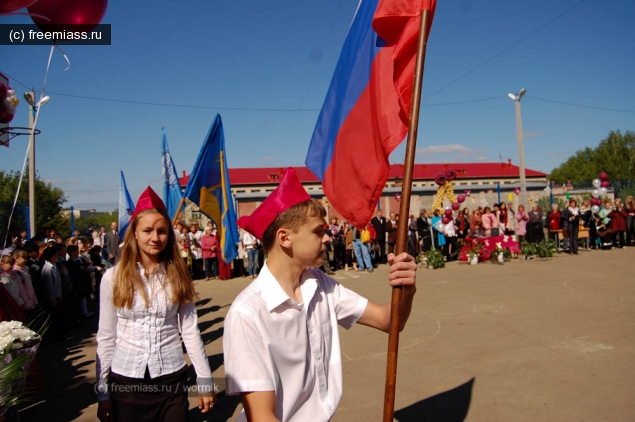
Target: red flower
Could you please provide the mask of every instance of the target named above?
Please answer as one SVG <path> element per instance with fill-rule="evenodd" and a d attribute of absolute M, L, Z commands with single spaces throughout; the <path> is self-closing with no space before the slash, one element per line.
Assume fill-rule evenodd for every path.
<path fill-rule="evenodd" d="M 442 173 L 438 174 L 437 174 L 435 178 L 435 182 L 440 186 L 444 185 L 446 182 L 446 175 Z"/>
<path fill-rule="evenodd" d="M 451 181 L 455 179 L 456 177 L 456 172 L 452 167 L 445 172 L 445 178 L 447 181 Z"/>

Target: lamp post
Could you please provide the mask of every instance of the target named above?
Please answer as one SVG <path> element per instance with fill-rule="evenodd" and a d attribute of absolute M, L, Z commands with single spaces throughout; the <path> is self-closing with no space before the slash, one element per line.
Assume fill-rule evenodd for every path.
<path fill-rule="evenodd" d="M 35 132 L 34 134 L 35 117 L 38 107 L 46 103 L 50 100 L 50 96 L 45 96 L 36 102 L 36 95 L 34 90 L 33 90 L 24 94 L 25 99 L 29 105 L 29 127 L 31 130 L 29 144 L 29 208 L 30 238 L 33 238 L 36 232 L 35 219 L 35 167 Z"/>
<path fill-rule="evenodd" d="M 526 204 L 527 197 L 525 171 L 524 152 L 523 139 L 522 122 L 520 100 L 526 92 L 526 91 L 523 87 L 518 94 L 513 94 L 509 93 L 508 97 L 515 102 L 515 106 L 516 120 L 519 154 L 520 187 L 521 190 L 520 195 L 520 203 L 524 205 Z"/>

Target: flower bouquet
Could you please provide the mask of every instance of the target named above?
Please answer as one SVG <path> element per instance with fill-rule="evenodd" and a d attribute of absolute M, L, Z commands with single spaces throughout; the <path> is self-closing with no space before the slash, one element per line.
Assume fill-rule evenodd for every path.
<path fill-rule="evenodd" d="M 478 242 L 473 242 L 471 243 L 467 243 L 465 253 L 468 259 L 469 265 L 476 265 L 478 262 L 480 254 L 483 249 L 482 245 Z"/>
<path fill-rule="evenodd" d="M 22 322 L 18 321 L 5 321 L 0 323 L 0 418 L 4 415 L 9 408 L 23 401 L 25 396 L 24 385 L 29 368 L 35 356 L 41 341 L 41 337 L 34 331 L 24 326 Z"/>

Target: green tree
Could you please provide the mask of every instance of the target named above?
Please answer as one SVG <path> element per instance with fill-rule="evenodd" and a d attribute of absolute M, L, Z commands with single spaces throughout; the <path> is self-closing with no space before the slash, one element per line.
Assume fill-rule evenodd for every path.
<path fill-rule="evenodd" d="M 565 162 L 551 172 L 550 179 L 562 184 L 569 180 L 573 182 L 589 182 L 598 177 L 599 172 L 606 172 L 612 181 L 626 181 L 635 179 L 635 133 L 628 131 L 623 135 L 619 130 L 610 132 L 607 138 L 603 139 L 595 149 L 587 148 L 578 151 Z"/>
<path fill-rule="evenodd" d="M 39 232 L 42 229 L 53 229 L 64 235 L 70 231 L 69 217 L 62 214 L 62 205 L 67 201 L 64 192 L 59 188 L 55 187 L 36 176 L 35 184 L 36 228 Z M 0 238 L 3 242 L 7 232 L 8 220 L 10 215 L 18 185 L 20 173 L 11 171 L 7 172 L 0 170 Z M 9 231 L 20 231 L 26 229 L 26 213 L 15 211 Z M 24 177 L 17 200 L 17 204 L 28 204 L 28 178 Z"/>

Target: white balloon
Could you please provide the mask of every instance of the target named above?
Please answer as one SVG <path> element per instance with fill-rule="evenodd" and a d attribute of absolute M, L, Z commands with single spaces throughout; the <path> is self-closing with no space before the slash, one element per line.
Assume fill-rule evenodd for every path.
<path fill-rule="evenodd" d="M 14 97 L 15 95 L 15 91 L 11 89 L 9 90 L 7 90 L 7 96 L 10 97 Z"/>
<path fill-rule="evenodd" d="M 600 210 L 600 207 L 597 205 L 593 205 L 591 208 L 591 210 L 593 214 L 597 214 Z"/>
<path fill-rule="evenodd" d="M 592 181 L 592 185 L 596 188 L 600 188 L 601 186 L 601 180 L 599 179 L 595 179 Z"/>
<path fill-rule="evenodd" d="M 591 192 L 592 197 L 595 198 L 600 198 L 598 197 L 602 194 L 601 193 L 599 189 L 593 189 Z"/>
<path fill-rule="evenodd" d="M 13 106 L 13 98 L 7 97 L 3 99 L 3 104 L 7 107 Z"/>
<path fill-rule="evenodd" d="M 601 195 L 606 195 L 608 191 L 608 189 L 604 187 L 602 187 L 599 189 L 601 193 Z"/>

